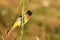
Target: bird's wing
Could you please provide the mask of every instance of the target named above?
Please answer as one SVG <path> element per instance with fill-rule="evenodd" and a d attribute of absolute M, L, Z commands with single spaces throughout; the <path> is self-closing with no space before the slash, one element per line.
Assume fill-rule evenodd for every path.
<path fill-rule="evenodd" d="M 19 16 L 16 20 L 16 21 L 12 26 L 7 32 L 8 35 L 10 35 L 11 31 L 15 29 L 16 27 L 21 26 L 21 18 Z"/>

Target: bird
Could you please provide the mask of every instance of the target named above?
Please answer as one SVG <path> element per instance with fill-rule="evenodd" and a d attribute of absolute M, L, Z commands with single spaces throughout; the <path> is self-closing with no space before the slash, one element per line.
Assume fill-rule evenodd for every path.
<path fill-rule="evenodd" d="M 21 27 L 22 21 L 22 15 L 21 15 L 17 18 L 16 19 L 16 20 L 12 26 L 7 32 L 8 37 L 12 31 L 17 27 Z M 32 14 L 32 13 L 29 9 L 24 15 L 24 22 L 25 20 L 24 24 L 26 24 L 30 18 Z"/>

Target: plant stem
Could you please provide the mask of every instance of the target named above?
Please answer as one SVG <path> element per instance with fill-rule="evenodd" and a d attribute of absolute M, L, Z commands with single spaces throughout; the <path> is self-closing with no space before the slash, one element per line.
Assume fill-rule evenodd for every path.
<path fill-rule="evenodd" d="M 22 0 L 22 20 L 21 29 L 20 36 L 20 40 L 22 40 L 23 35 L 24 25 L 24 0 Z"/>
<path fill-rule="evenodd" d="M 18 5 L 18 14 L 20 11 L 20 6 L 21 0 L 19 0 Z"/>

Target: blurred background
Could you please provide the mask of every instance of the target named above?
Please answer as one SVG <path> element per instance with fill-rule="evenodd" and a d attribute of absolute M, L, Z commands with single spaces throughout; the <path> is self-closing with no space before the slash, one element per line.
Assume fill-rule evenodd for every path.
<path fill-rule="evenodd" d="M 25 0 L 25 11 L 31 10 L 32 11 L 32 15 L 30 19 L 27 23 L 28 24 L 25 24 L 23 36 L 23 40 L 60 40 L 60 0 L 31 0 L 31 3 L 29 0 Z M 16 29 L 12 31 L 10 36 L 7 36 L 7 33 L 6 33 L 8 29 L 10 29 L 12 24 L 13 24 L 16 18 L 20 15 L 21 15 L 22 8 L 21 1 L 22 0 L 20 0 L 20 4 L 19 4 L 19 0 L 0 0 L 0 40 L 19 40 L 20 36 L 20 29 L 18 26 Z M 19 9 L 18 6 L 19 5 L 20 5 Z"/>

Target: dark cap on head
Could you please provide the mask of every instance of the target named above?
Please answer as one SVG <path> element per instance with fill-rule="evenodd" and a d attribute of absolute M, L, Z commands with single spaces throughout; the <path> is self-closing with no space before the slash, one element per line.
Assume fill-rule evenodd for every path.
<path fill-rule="evenodd" d="M 18 16 L 22 18 L 22 15 Z"/>
<path fill-rule="evenodd" d="M 28 10 L 26 14 L 30 15 L 31 17 L 32 13 L 32 12 Z"/>

